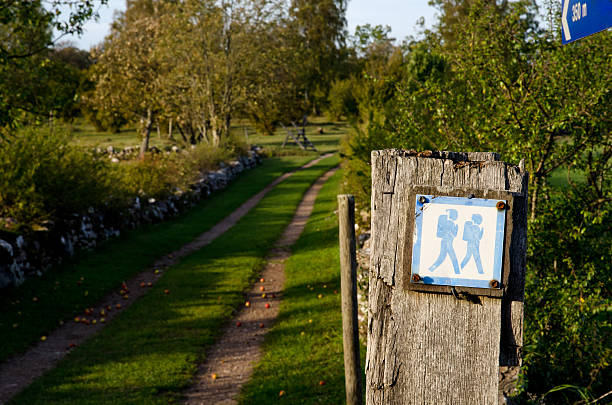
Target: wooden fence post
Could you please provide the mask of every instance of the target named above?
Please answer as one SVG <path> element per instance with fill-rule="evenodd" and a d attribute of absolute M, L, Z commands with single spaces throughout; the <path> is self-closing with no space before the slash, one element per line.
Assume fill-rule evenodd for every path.
<path fill-rule="evenodd" d="M 357 306 L 357 278 L 356 273 L 357 265 L 356 258 L 355 217 L 355 204 L 353 195 L 338 195 L 339 229 L 340 260 L 341 268 L 341 290 L 344 360 L 345 370 L 346 401 L 347 405 L 359 405 L 363 404 L 362 397 L 361 368 L 360 363 Z"/>
<path fill-rule="evenodd" d="M 485 405 L 506 403 L 506 394 L 512 392 L 520 363 L 520 352 L 522 345 L 524 286 L 527 222 L 527 174 L 518 167 L 500 161 L 496 153 L 421 152 L 393 150 L 372 151 L 372 251 L 370 271 L 367 356 L 366 363 L 366 404 L 371 405 L 396 404 Z M 476 240 L 466 229 L 484 229 L 462 218 L 468 210 L 447 209 L 448 215 L 438 214 L 434 205 L 435 201 L 467 201 L 466 205 L 493 201 L 493 218 L 505 218 L 505 225 L 492 227 L 493 242 L 501 238 L 502 253 L 498 261 L 502 276 L 476 288 L 465 287 L 447 280 L 434 281 L 441 262 L 457 274 L 467 273 L 463 266 L 476 257 L 469 255 L 469 240 Z M 442 217 L 450 218 L 450 229 L 455 228 L 450 244 L 445 248 L 441 228 Z M 425 259 L 412 253 L 426 250 L 439 252 L 438 260 L 425 267 Z M 461 253 L 451 246 L 459 246 L 468 253 Z M 494 254 L 483 250 L 483 263 L 486 254 Z M 494 245 L 495 256 L 500 245 Z"/>

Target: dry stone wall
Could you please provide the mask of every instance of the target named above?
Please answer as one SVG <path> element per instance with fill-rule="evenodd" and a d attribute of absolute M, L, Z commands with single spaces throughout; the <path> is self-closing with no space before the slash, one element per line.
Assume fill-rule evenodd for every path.
<path fill-rule="evenodd" d="M 47 229 L 23 235 L 0 231 L 0 289 L 19 285 L 31 276 L 40 275 L 51 266 L 66 258 L 74 255 L 77 251 L 94 247 L 101 242 L 119 235 L 123 231 L 136 228 L 141 225 L 159 222 L 172 217 L 192 207 L 215 191 L 224 188 L 243 171 L 251 169 L 262 161 L 259 148 L 255 148 L 246 156 L 242 156 L 227 164 L 222 163 L 218 170 L 206 173 L 186 191 L 178 191 L 164 200 L 146 199 L 135 197 L 131 206 L 123 211 L 97 210 L 90 208 L 87 213 L 76 213 L 60 223 L 50 224 Z"/>

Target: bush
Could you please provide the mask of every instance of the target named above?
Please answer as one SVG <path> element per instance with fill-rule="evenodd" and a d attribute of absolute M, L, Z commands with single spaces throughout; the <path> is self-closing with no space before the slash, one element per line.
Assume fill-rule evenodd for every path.
<path fill-rule="evenodd" d="M 355 117 L 358 113 L 358 103 L 353 93 L 353 87 L 355 84 L 352 80 L 346 79 L 344 80 L 338 80 L 334 81 L 330 89 L 328 97 L 328 105 L 327 112 L 330 119 L 335 121 L 340 120 L 343 116 L 348 118 Z"/>
<path fill-rule="evenodd" d="M 215 160 L 214 166 L 216 167 L 221 160 L 228 159 L 232 156 L 244 156 L 248 155 L 250 148 L 243 136 L 233 133 L 232 132 L 229 136 L 223 139 L 220 146 L 216 152 L 212 155 L 208 152 L 211 159 Z M 208 145 L 202 145 L 209 149 L 211 147 Z M 196 151 L 198 150 L 196 147 Z"/>
<path fill-rule="evenodd" d="M 68 144 L 69 139 L 65 132 L 55 132 L 45 129 L 27 129 L 20 133 L 7 136 L 0 147 L 0 217 L 9 217 L 21 224 L 40 224 L 46 221 L 56 219 L 74 212 L 79 212 L 108 200 L 113 194 L 114 179 L 107 162 Z"/>
<path fill-rule="evenodd" d="M 178 154 L 165 155 L 161 154 L 146 155 L 146 159 L 125 162 L 114 168 L 121 179 L 121 184 L 117 187 L 121 189 L 123 194 L 132 196 L 151 197 L 158 199 L 166 197 L 177 189 L 186 190 L 202 173 L 216 169 L 221 162 L 229 160 L 233 156 L 246 154 L 248 149 L 245 143 L 241 143 L 238 138 L 224 139 L 221 146 L 217 147 L 203 143 L 198 144 Z"/>
<path fill-rule="evenodd" d="M 182 188 L 186 186 L 186 173 L 181 165 L 174 160 L 164 156 L 148 156 L 143 160 L 137 160 L 124 162 L 115 168 L 116 172 L 120 179 L 120 183 L 116 186 L 121 189 L 128 195 L 159 199 L 163 198 L 170 194 L 174 188 Z"/>
<path fill-rule="evenodd" d="M 11 218 L 2 222 L 12 228 L 34 228 L 42 226 L 48 221 L 56 221 L 91 208 L 109 208 L 119 210 L 127 207 L 129 200 L 135 196 L 159 199 L 166 197 L 177 189 L 186 190 L 198 177 L 200 173 L 216 169 L 219 163 L 239 154 L 246 154 L 248 146 L 238 138 L 227 138 L 219 148 L 202 144 L 178 154 L 147 154 L 143 161 L 128 161 L 117 164 L 110 163 L 105 155 L 97 156 L 85 150 L 69 144 L 70 139 L 66 132 L 55 132 L 42 128 L 29 128 L 18 134 L 7 135 L 0 143 L 0 218 Z"/>
<path fill-rule="evenodd" d="M 252 124 L 257 132 L 266 135 L 273 135 L 279 123 L 281 122 L 280 113 L 271 102 L 260 102 L 258 103 L 252 103 L 255 105 L 251 107 L 249 116 Z"/>
<path fill-rule="evenodd" d="M 525 336 L 523 378 L 524 399 L 540 398 L 540 403 L 573 403 L 583 396 L 595 398 L 605 393 L 609 388 L 612 353 L 611 331 L 612 327 L 612 306 L 610 300 L 612 249 L 612 222 L 610 214 L 610 203 L 599 204 L 598 197 L 589 192 L 586 185 L 575 190 L 551 191 L 550 200 L 530 225 L 529 232 L 526 289 Z M 546 393 L 555 388 L 554 392 Z"/>

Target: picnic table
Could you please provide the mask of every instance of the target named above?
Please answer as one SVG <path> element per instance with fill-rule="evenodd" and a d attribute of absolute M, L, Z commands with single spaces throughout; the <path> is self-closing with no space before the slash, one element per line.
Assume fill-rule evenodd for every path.
<path fill-rule="evenodd" d="M 318 151 L 314 145 L 308 138 L 306 135 L 307 116 L 305 114 L 302 119 L 302 124 L 300 128 L 295 122 L 296 121 L 291 121 L 291 125 L 292 126 L 288 127 L 281 123 L 281 126 L 286 130 L 287 134 L 282 145 L 283 149 L 288 142 L 295 142 L 301 149 L 305 150 L 309 150 Z"/>

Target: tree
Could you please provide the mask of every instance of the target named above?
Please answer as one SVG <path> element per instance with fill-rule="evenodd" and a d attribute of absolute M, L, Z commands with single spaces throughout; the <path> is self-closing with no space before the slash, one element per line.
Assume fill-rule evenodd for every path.
<path fill-rule="evenodd" d="M 456 27 L 457 44 L 439 50 L 449 65 L 443 80 L 425 82 L 418 91 L 427 96 L 421 99 L 429 113 L 427 125 L 439 134 L 435 137 L 436 147 L 473 150 L 494 150 L 502 152 L 507 160 L 517 161 L 524 158 L 527 170 L 531 173 L 531 216 L 535 217 L 541 190 L 550 174 L 559 167 L 573 164 L 582 158 L 585 150 L 591 150 L 610 143 L 610 88 L 612 76 L 606 68 L 611 62 L 610 33 L 603 33 L 569 47 L 562 47 L 555 37 L 539 29 L 533 15 L 530 2 L 508 3 L 507 12 L 500 13 L 499 7 L 478 0 L 470 10 L 470 18 Z M 414 92 L 406 90 L 404 100 L 409 109 Z"/>
<path fill-rule="evenodd" d="M 70 69 L 66 69 L 66 65 L 50 57 L 49 48 L 65 34 L 82 33 L 82 26 L 89 19 L 95 17 L 95 3 L 105 4 L 107 0 L 94 1 L 58 0 L 46 2 L 39 0 L 28 1 L 2 0 L 0 4 L 0 96 L 0 127 L 15 127 L 26 115 L 43 116 L 61 108 L 63 102 L 69 98 L 65 95 L 71 91 L 65 85 L 73 82 Z M 69 13 L 61 12 L 64 6 L 71 6 Z M 57 37 L 53 38 L 52 29 L 60 33 Z M 72 89 L 72 95 L 76 89 Z"/>
<path fill-rule="evenodd" d="M 434 27 L 434 30 L 437 41 L 447 47 L 451 47 L 455 45 L 457 41 L 457 29 L 460 25 L 465 24 L 470 17 L 470 13 L 476 4 L 482 3 L 482 0 L 429 0 L 429 5 L 437 8 L 440 13 L 437 22 Z M 486 0 L 487 6 L 495 8 L 496 12 L 501 15 L 507 12 L 508 0 Z"/>
<path fill-rule="evenodd" d="M 52 54 L 53 59 L 58 60 L 80 71 L 85 71 L 94 63 L 89 52 L 77 48 L 70 42 L 58 43 L 54 48 Z"/>
<path fill-rule="evenodd" d="M 220 144 L 230 133 L 231 120 L 237 113 L 257 118 L 259 114 L 272 116 L 282 100 L 277 89 L 284 86 L 284 79 L 291 79 L 286 67 L 291 62 L 279 55 L 286 55 L 286 45 L 276 35 L 282 28 L 282 10 L 280 2 L 264 0 L 201 1 L 193 0 L 180 5 L 174 15 L 175 19 L 164 25 L 164 55 L 172 57 L 166 62 L 171 68 L 170 73 L 165 76 L 164 87 L 166 93 L 164 97 L 165 109 L 168 116 L 175 116 L 179 130 L 189 133 L 190 142 L 202 138 L 215 145 Z"/>
<path fill-rule="evenodd" d="M 283 122 L 287 124 L 292 121 L 300 121 L 308 111 L 303 84 L 300 80 L 302 67 L 296 61 L 296 50 L 292 41 L 293 29 L 291 21 L 286 15 L 278 15 L 269 21 L 264 30 L 260 25 L 256 33 L 258 47 L 247 72 L 247 85 L 245 113 L 253 122 L 258 130 L 266 134 L 272 134 L 278 124 Z"/>
<path fill-rule="evenodd" d="M 326 103 L 327 95 L 332 82 L 337 76 L 342 62 L 342 58 L 346 56 L 345 48 L 346 32 L 346 22 L 345 15 L 347 4 L 346 0 L 292 0 L 289 13 L 292 25 L 293 46 L 296 51 L 295 62 L 299 64 L 301 72 L 300 81 L 304 87 L 305 96 L 315 114 L 319 113 L 322 106 Z"/>
<path fill-rule="evenodd" d="M 128 7 L 123 15 L 114 23 L 110 34 L 105 40 L 98 54 L 93 54 L 97 61 L 93 68 L 93 75 L 96 86 L 95 90 L 88 101 L 98 108 L 110 114 L 117 112 L 126 117 L 138 119 L 141 125 L 142 139 L 140 154 L 142 159 L 148 149 L 150 134 L 157 115 L 160 110 L 160 84 L 163 74 L 159 55 L 156 48 L 160 40 L 160 25 L 166 10 L 164 2 L 149 2 L 150 8 L 131 7 L 135 4 L 143 4 L 138 2 L 128 2 Z"/>

